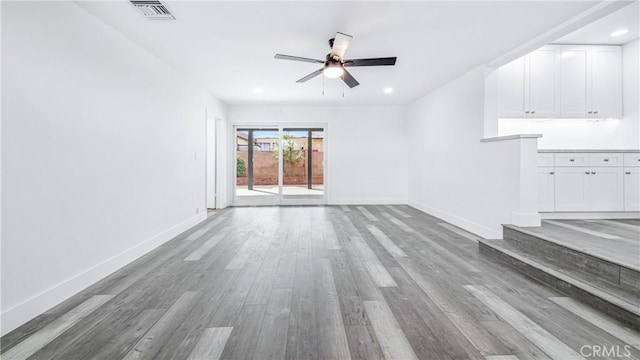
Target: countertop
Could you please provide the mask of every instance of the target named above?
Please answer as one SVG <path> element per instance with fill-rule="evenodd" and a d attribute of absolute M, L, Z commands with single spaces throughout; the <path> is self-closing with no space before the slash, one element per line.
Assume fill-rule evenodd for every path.
<path fill-rule="evenodd" d="M 627 150 L 619 149 L 560 149 L 556 150 L 552 149 L 539 149 L 538 152 L 541 153 L 640 153 L 640 149 L 625 149 Z"/>

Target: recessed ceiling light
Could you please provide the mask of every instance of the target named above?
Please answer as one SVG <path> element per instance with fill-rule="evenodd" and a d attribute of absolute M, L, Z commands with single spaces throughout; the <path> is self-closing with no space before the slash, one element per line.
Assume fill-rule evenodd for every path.
<path fill-rule="evenodd" d="M 615 31 L 610 35 L 613 37 L 621 36 L 627 33 L 628 33 L 628 29 L 622 29 Z"/>
<path fill-rule="evenodd" d="M 390 94 L 394 92 L 394 89 L 391 87 L 387 87 L 383 89 L 383 92 L 386 94 Z"/>
<path fill-rule="evenodd" d="M 254 93 L 257 94 L 261 94 L 265 91 L 263 89 L 259 87 L 255 87 L 253 90 Z"/>

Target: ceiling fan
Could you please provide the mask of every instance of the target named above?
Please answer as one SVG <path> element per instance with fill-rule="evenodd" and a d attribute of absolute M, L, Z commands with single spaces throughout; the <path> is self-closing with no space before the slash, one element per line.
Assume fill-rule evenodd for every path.
<path fill-rule="evenodd" d="M 296 82 L 301 83 L 305 82 L 321 74 L 328 78 L 340 78 L 351 88 L 359 85 L 359 82 L 347 71 L 346 67 L 369 66 L 391 66 L 395 65 L 396 57 L 357 59 L 344 59 L 343 57 L 350 43 L 352 36 L 337 32 L 335 38 L 329 39 L 329 45 L 331 49 L 330 53 L 326 55 L 326 60 L 321 60 L 309 58 L 279 54 L 274 55 L 276 59 L 280 59 L 305 62 L 324 64 L 323 67 L 296 81 Z"/>

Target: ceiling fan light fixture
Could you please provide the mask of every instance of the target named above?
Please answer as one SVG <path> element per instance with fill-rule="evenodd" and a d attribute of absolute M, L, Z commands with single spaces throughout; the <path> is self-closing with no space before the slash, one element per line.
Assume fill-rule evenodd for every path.
<path fill-rule="evenodd" d="M 323 73 L 325 77 L 333 79 L 341 77 L 344 73 L 344 71 L 343 67 L 339 64 L 329 64 L 324 68 Z"/>

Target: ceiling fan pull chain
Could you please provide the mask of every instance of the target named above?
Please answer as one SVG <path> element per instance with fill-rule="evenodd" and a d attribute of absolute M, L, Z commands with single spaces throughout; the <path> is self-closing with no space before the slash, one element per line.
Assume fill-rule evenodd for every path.
<path fill-rule="evenodd" d="M 324 97 L 325 93 L 325 80 L 323 76 L 322 90 L 322 94 Z"/>
<path fill-rule="evenodd" d="M 343 82 L 342 87 L 342 96 L 344 99 L 345 95 L 345 87 Z"/>

